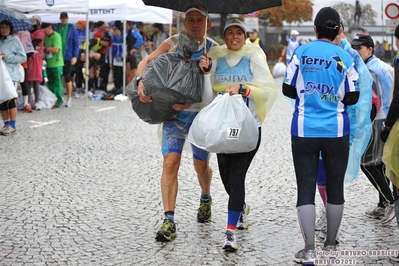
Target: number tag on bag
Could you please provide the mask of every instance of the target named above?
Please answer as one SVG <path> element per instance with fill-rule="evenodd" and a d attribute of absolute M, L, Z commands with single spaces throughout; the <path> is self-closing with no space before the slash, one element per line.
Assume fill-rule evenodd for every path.
<path fill-rule="evenodd" d="M 239 137 L 241 130 L 240 128 L 228 128 L 227 140 L 228 139 L 239 139 Z"/>

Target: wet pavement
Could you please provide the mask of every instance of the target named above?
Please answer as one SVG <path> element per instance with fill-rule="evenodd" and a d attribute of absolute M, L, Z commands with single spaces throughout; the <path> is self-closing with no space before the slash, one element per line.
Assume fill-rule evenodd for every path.
<path fill-rule="evenodd" d="M 202 224 L 196 222 L 196 211 L 199 205 L 200 190 L 192 163 L 191 155 L 184 151 L 179 174 L 179 189 L 175 216 L 178 237 L 170 243 L 156 243 L 154 236 L 163 219 L 163 213 L 159 183 L 162 166 L 162 161 L 157 134 L 158 126 L 146 124 L 133 112 L 130 102 L 110 101 L 88 101 L 87 107 L 84 99 L 74 99 L 71 108 L 60 108 L 29 113 L 19 112 L 17 120 L 18 135 L 0 138 L 1 161 L 0 196 L 0 265 L 213 265 L 298 265 L 293 261 L 294 253 L 304 246 L 296 216 L 296 185 L 290 149 L 290 124 L 292 105 L 281 94 L 263 125 L 261 146 L 248 172 L 246 186 L 246 202 L 251 205 L 249 230 L 237 231 L 239 250 L 235 253 L 225 253 L 221 248 L 227 217 L 227 196 L 219 176 L 215 154 L 210 158 L 214 173 L 211 192 L 213 199 L 212 213 L 214 217 L 210 223 Z M 398 227 L 395 219 L 387 225 L 382 225 L 380 221 L 366 217 L 363 212 L 375 206 L 378 200 L 377 193 L 364 175 L 360 173 L 358 181 L 345 185 L 346 202 L 340 234 L 339 257 L 341 265 L 393 265 L 383 253 L 388 250 L 392 252 L 399 249 Z M 320 198 L 316 194 L 316 205 L 321 206 Z M 281 78 L 275 80 L 280 88 Z"/>

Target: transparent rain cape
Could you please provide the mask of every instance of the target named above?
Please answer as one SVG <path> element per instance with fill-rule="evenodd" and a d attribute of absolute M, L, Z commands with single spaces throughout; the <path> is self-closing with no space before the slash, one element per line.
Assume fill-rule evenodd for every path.
<path fill-rule="evenodd" d="M 228 49 L 226 45 L 215 47 L 212 48 L 209 53 L 209 57 L 215 62 L 218 58 L 231 56 L 238 57 L 250 57 L 251 71 L 253 72 L 257 71 L 262 73 L 262 75 L 254 75 L 254 81 L 244 84 L 249 87 L 254 98 L 258 117 L 262 123 L 276 99 L 277 95 L 277 91 L 275 81 L 272 76 L 266 61 L 266 57 L 262 49 L 255 45 L 250 44 L 246 44 L 238 51 L 232 51 Z M 215 77 L 214 68 L 212 68 L 211 78 L 212 82 L 212 90 L 219 92 L 223 92 L 232 84 L 225 83 L 221 84 L 216 82 Z"/>
<path fill-rule="evenodd" d="M 348 164 L 345 176 L 345 182 L 351 182 L 357 180 L 360 167 L 361 158 L 366 149 L 368 143 L 370 139 L 372 131 L 372 124 L 370 119 L 372 92 L 372 88 L 373 78 L 364 62 L 357 51 L 351 48 L 351 44 L 346 40 L 341 40 L 341 47 L 349 53 L 354 58 L 359 76 L 359 84 L 360 94 L 358 102 L 355 105 L 347 106 L 347 111 L 350 121 L 350 148 Z"/>

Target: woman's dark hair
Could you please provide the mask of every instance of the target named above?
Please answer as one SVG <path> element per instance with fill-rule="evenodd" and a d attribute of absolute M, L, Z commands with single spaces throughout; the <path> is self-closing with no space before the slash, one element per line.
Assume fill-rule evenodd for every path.
<path fill-rule="evenodd" d="M 100 27 L 104 24 L 106 23 L 103 21 L 98 21 L 96 25 L 98 26 L 96 27 Z"/>
<path fill-rule="evenodd" d="M 14 33 L 14 29 L 12 23 L 8 20 L 3 20 L 0 22 L 0 26 L 3 25 L 9 26 L 10 30 L 10 34 L 8 35 L 13 35 Z"/>
<path fill-rule="evenodd" d="M 154 27 L 158 28 L 161 32 L 162 31 L 165 30 L 163 28 L 163 24 L 159 23 L 154 23 L 153 26 Z"/>
<path fill-rule="evenodd" d="M 333 41 L 338 34 L 339 32 L 340 25 L 338 25 L 333 21 L 327 21 L 327 23 L 323 26 L 321 26 L 315 25 L 317 30 L 318 36 L 317 34 L 318 39 L 322 39 L 323 38 Z"/>

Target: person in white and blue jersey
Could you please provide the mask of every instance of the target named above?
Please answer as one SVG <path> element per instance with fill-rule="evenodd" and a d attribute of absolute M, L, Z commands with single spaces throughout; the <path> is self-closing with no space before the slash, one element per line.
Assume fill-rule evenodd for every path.
<path fill-rule="evenodd" d="M 350 123 L 346 109 L 348 105 L 356 104 L 359 97 L 358 75 L 353 57 L 344 50 L 333 43 L 336 36 L 341 33 L 340 17 L 336 10 L 326 7 L 320 10 L 316 16 L 314 23 L 314 29 L 317 40 L 299 47 L 295 51 L 289 64 L 283 82 L 282 89 L 284 95 L 295 100 L 295 107 L 291 127 L 291 139 L 292 151 L 297 183 L 297 204 L 298 218 L 305 244 L 304 248 L 295 254 L 295 261 L 305 264 L 312 264 L 316 262 L 315 243 L 315 221 L 316 217 L 315 202 L 316 181 L 319 158 L 321 153 L 326 174 L 327 206 L 327 234 L 323 249 L 329 252 L 336 249 L 336 236 L 342 219 L 344 199 L 344 180 L 349 154 L 349 145 Z"/>

